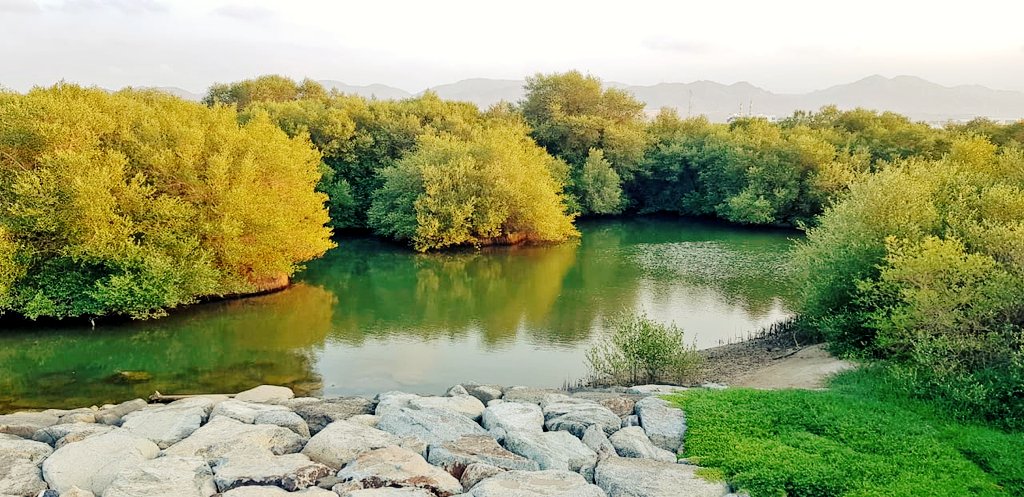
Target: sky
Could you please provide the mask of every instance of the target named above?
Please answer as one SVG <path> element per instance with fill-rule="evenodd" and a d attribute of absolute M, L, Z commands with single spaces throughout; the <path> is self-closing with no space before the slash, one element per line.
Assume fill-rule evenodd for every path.
<path fill-rule="evenodd" d="M 761 0 L 591 1 L 299 0 L 0 0 L 0 86 L 20 91 L 62 80 L 111 88 L 126 86 L 175 86 L 200 94 L 213 82 L 229 82 L 268 73 L 357 84 L 381 83 L 416 92 L 432 86 L 475 77 L 517 79 L 536 73 L 577 69 L 611 81 L 632 84 L 710 80 L 728 84 L 743 80 L 775 92 L 803 92 L 849 82 L 871 75 L 915 75 L 943 85 L 978 84 L 994 88 L 1024 91 L 1024 0 L 925 1 L 911 0 Z"/>

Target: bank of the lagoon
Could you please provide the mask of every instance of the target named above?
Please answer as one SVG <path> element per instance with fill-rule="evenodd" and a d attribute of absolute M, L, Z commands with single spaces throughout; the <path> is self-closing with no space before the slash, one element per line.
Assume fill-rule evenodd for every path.
<path fill-rule="evenodd" d="M 426 255 L 368 237 L 341 239 L 338 247 L 297 275 L 291 288 L 270 295 L 205 304 L 175 311 L 164 319 L 116 324 L 99 321 L 96 328 L 32 327 L 0 332 L 0 410 L 90 405 L 148 396 L 151 392 L 233 392 L 263 383 L 288 385 L 301 395 L 370 395 L 383 391 L 437 392 L 466 379 L 489 383 L 555 386 L 587 375 L 584 353 L 608 316 L 624 311 L 644 310 L 655 320 L 680 324 L 701 349 L 733 341 L 789 315 L 791 291 L 785 272 L 786 257 L 798 232 L 751 229 L 671 218 L 643 218 L 581 222 L 578 242 L 545 246 L 497 247 Z"/>

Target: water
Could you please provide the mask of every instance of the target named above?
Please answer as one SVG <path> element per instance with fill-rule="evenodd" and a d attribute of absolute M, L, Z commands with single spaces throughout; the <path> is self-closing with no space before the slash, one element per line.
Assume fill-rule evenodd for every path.
<path fill-rule="evenodd" d="M 99 322 L 97 328 L 32 328 L 0 331 L 0 412 L 18 408 L 83 406 L 147 396 L 157 390 L 163 393 L 235 392 L 263 383 L 291 385 L 299 394 L 327 395 L 370 394 L 391 389 L 435 394 L 458 382 L 470 381 L 554 387 L 587 375 L 584 353 L 612 315 L 641 309 L 654 319 L 679 324 L 700 349 L 735 340 L 788 315 L 792 292 L 784 266 L 796 232 L 752 230 L 674 219 L 642 219 L 580 222 L 582 237 L 578 242 L 544 247 L 503 247 L 426 255 L 370 238 L 339 239 L 340 246 L 299 274 L 293 287 L 277 294 L 195 306 L 154 321 L 113 324 Z M 113 378 L 118 371 L 141 371 L 148 380 L 125 384 Z"/>

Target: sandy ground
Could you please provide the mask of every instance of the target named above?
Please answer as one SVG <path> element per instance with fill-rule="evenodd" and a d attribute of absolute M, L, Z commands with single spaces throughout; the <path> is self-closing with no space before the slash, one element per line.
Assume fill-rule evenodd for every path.
<path fill-rule="evenodd" d="M 707 360 L 700 381 L 763 389 L 781 389 L 785 388 L 818 389 L 825 387 L 825 380 L 832 374 L 855 367 L 853 363 L 833 357 L 821 344 L 805 346 L 798 345 L 784 339 L 761 339 L 701 351 Z"/>

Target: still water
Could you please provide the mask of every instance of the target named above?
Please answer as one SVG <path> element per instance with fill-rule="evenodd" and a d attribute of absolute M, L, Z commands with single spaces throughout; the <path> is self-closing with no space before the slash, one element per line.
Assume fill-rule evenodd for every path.
<path fill-rule="evenodd" d="M 751 230 L 677 219 L 644 218 L 580 222 L 581 239 L 570 244 L 536 247 L 502 247 L 442 254 L 417 254 L 408 249 L 369 238 L 338 239 L 338 248 L 308 265 L 290 289 L 270 295 L 194 306 L 158 320 L 120 324 L 98 323 L 96 328 L 25 328 L 0 330 L 0 412 L 18 408 L 81 406 L 148 396 L 156 389 L 163 393 L 235 392 L 263 383 L 290 385 L 300 394 L 328 395 L 369 394 L 389 390 L 440 394 L 451 384 L 467 381 L 552 387 L 587 376 L 584 353 L 611 317 L 623 312 L 643 311 L 656 320 L 679 324 L 700 349 L 737 339 L 788 315 L 792 292 L 784 266 L 796 232 Z M 136 383 L 117 382 L 118 371 L 144 372 Z"/>

